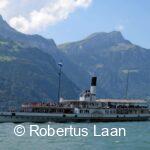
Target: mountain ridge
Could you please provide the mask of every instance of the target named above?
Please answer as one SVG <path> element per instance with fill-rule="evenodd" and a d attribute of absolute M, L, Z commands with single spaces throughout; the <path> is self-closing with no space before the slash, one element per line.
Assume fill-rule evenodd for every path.
<path fill-rule="evenodd" d="M 79 41 L 62 44 L 58 46 L 60 50 L 66 54 L 75 63 L 77 62 L 81 68 L 86 69 L 89 74 L 95 73 L 102 79 L 98 83 L 98 88 L 97 92 L 99 97 L 120 98 L 125 97 L 126 75 L 121 72 L 128 69 L 131 70 L 137 69 L 138 70 L 136 74 L 131 73 L 131 77 L 132 79 L 130 85 L 129 98 L 144 98 L 150 96 L 149 91 L 150 87 L 149 84 L 150 80 L 149 78 L 150 74 L 149 69 L 150 63 L 149 59 L 150 55 L 150 50 L 136 45 L 127 40 L 122 36 L 121 32 L 114 31 L 109 33 L 101 32 L 103 33 L 94 33 Z M 101 95 L 102 92 L 100 88 L 104 89 L 108 95 Z"/>
<path fill-rule="evenodd" d="M 37 35 L 26 35 L 15 30 L 10 28 L 10 33 L 8 34 L 0 32 L 0 39 L 1 37 L 7 41 L 14 41 L 19 44 L 25 49 L 30 48 L 34 48 L 43 52 L 47 55 L 52 56 L 56 62 L 63 61 L 63 71 L 66 76 L 73 84 L 75 88 L 76 98 L 80 90 L 76 87 L 80 87 L 80 89 L 84 89 L 91 85 L 89 85 L 89 81 L 92 74 L 96 74 L 99 77 L 97 91 L 98 98 L 124 98 L 125 96 L 126 76 L 123 72 L 128 69 L 132 70 L 136 70 L 136 74 L 131 73 L 130 78 L 129 94 L 129 98 L 142 98 L 149 97 L 150 85 L 149 86 L 150 78 L 150 70 L 149 72 L 150 60 L 149 62 L 150 53 L 149 49 L 146 49 L 136 45 L 125 39 L 121 33 L 122 32 L 114 31 L 108 33 L 102 32 L 94 33 L 79 41 L 71 42 L 59 45 L 56 45 L 53 39 L 46 39 L 41 36 Z M 0 59 L 9 61 L 15 59 L 15 57 L 6 57 Z M 9 25 L 5 22 L 4 28 L 9 29 Z M 2 26 L 0 22 L 0 31 L 2 31 Z M 17 50 L 16 46 L 13 46 L 14 50 L 18 51 Z M 1 48 L 4 44 L 1 40 Z"/>
<path fill-rule="evenodd" d="M 55 52 L 55 50 L 58 50 L 53 40 L 49 40 L 42 37 L 38 35 L 26 35 L 19 32 L 9 26 L 4 20 L 0 19 L 0 31 L 4 31 L 0 33 L 0 84 L 0 101 L 14 101 L 18 104 L 27 101 L 43 101 L 47 99 L 57 100 L 58 84 L 58 77 L 59 69 L 54 58 L 50 53 Z M 68 99 L 77 98 L 80 90 L 63 72 L 62 75 L 63 80 L 62 83 L 62 96 Z M 37 46 L 36 43 L 40 43 Z"/>
<path fill-rule="evenodd" d="M 75 83 L 83 83 L 77 85 L 82 88 L 83 86 L 81 85 L 87 85 L 87 81 L 81 79 L 77 78 L 76 76 L 72 76 L 76 72 L 81 72 L 78 74 L 83 74 L 85 77 L 83 77 L 87 80 L 89 80 L 89 76 L 86 77 L 86 73 L 87 75 L 86 71 L 81 69 L 67 57 L 66 56 L 66 55 L 59 50 L 53 39 L 48 39 L 41 37 L 43 36 L 35 35 L 27 35 L 19 32 L 14 29 L 8 25 L 8 23 L 2 19 L 1 20 L 0 22 L 6 22 L 3 24 L 7 24 L 5 26 L 1 27 L 1 23 L 0 25 L 0 38 L 2 35 L 3 39 L 5 34 L 6 37 L 5 38 L 9 40 L 17 41 L 23 45 L 29 47 L 33 47 L 41 49 L 42 51 L 47 53 L 51 55 L 52 55 L 56 62 L 58 62 L 62 60 L 64 64 L 63 69 L 64 73 L 73 81 L 75 80 L 74 84 Z M 6 27 L 7 30 L 9 29 L 11 31 L 9 34 L 4 32 Z M 68 69 L 73 67 L 74 68 L 71 72 L 70 69 Z M 3 32 L 1 32 L 2 29 Z M 73 77 L 71 78 L 70 78 L 71 76 Z M 13 34 L 12 32 L 13 29 Z M 7 32 L 9 31 L 5 31 Z M 15 31 L 15 35 L 14 33 Z"/>

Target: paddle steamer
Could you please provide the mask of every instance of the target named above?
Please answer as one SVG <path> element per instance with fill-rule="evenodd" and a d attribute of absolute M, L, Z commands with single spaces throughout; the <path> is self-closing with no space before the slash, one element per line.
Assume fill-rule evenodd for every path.
<path fill-rule="evenodd" d="M 61 100 L 57 103 L 52 102 L 46 103 L 28 103 L 22 104 L 22 105 L 19 111 L 12 110 L 7 112 L 0 112 L 0 121 L 1 123 L 6 122 L 12 122 L 16 123 L 31 122 L 39 123 L 50 122 L 104 122 L 125 121 L 146 121 L 150 119 L 150 111 L 148 103 L 144 100 L 126 99 L 96 99 L 96 87 L 97 77 L 93 76 L 91 82 L 91 86 L 90 90 L 86 90 L 80 94 L 79 100 L 66 100 L 62 98 L 59 99 Z"/>

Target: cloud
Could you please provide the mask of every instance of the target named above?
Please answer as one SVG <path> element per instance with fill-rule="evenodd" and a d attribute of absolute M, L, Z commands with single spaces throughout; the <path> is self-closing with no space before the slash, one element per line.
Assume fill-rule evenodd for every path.
<path fill-rule="evenodd" d="M 76 9 L 81 8 L 86 8 L 91 4 L 92 0 L 51 0 L 50 2 L 38 10 L 33 10 L 27 14 L 25 18 L 23 15 L 21 15 L 13 17 L 9 20 L 10 25 L 20 31 L 26 33 L 30 33 L 36 31 L 42 30 L 51 25 L 54 25 L 59 22 L 67 19 L 71 13 L 73 13 Z M 27 0 L 23 0 L 25 1 L 29 3 L 29 1 Z"/>
<path fill-rule="evenodd" d="M 124 26 L 120 24 L 121 25 L 116 26 L 116 28 L 114 28 L 118 31 L 123 31 L 125 27 Z"/>
<path fill-rule="evenodd" d="M 0 0 L 0 9 L 4 9 L 8 4 L 9 3 L 8 0 Z"/>

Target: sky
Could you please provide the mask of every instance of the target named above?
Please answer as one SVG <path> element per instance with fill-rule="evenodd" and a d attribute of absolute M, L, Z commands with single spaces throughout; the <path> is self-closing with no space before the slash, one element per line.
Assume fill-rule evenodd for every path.
<path fill-rule="evenodd" d="M 0 0 L 0 13 L 7 22 L 13 27 L 19 31 L 29 34 L 39 34 L 47 38 L 53 38 L 57 44 L 84 39 L 87 36 L 93 33 L 98 32 L 110 32 L 116 30 L 121 31 L 124 37 L 129 40 L 133 43 L 141 46 L 150 49 L 150 0 Z"/>

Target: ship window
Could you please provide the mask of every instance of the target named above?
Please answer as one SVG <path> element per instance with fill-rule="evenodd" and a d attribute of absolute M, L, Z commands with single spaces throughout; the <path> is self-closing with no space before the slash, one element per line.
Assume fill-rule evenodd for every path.
<path fill-rule="evenodd" d="M 87 113 L 87 110 L 80 110 L 80 113 Z"/>
<path fill-rule="evenodd" d="M 109 114 L 109 111 L 107 110 L 104 111 L 106 112 L 104 113 Z"/>
<path fill-rule="evenodd" d="M 87 113 L 89 113 L 89 110 L 84 111 Z"/>

